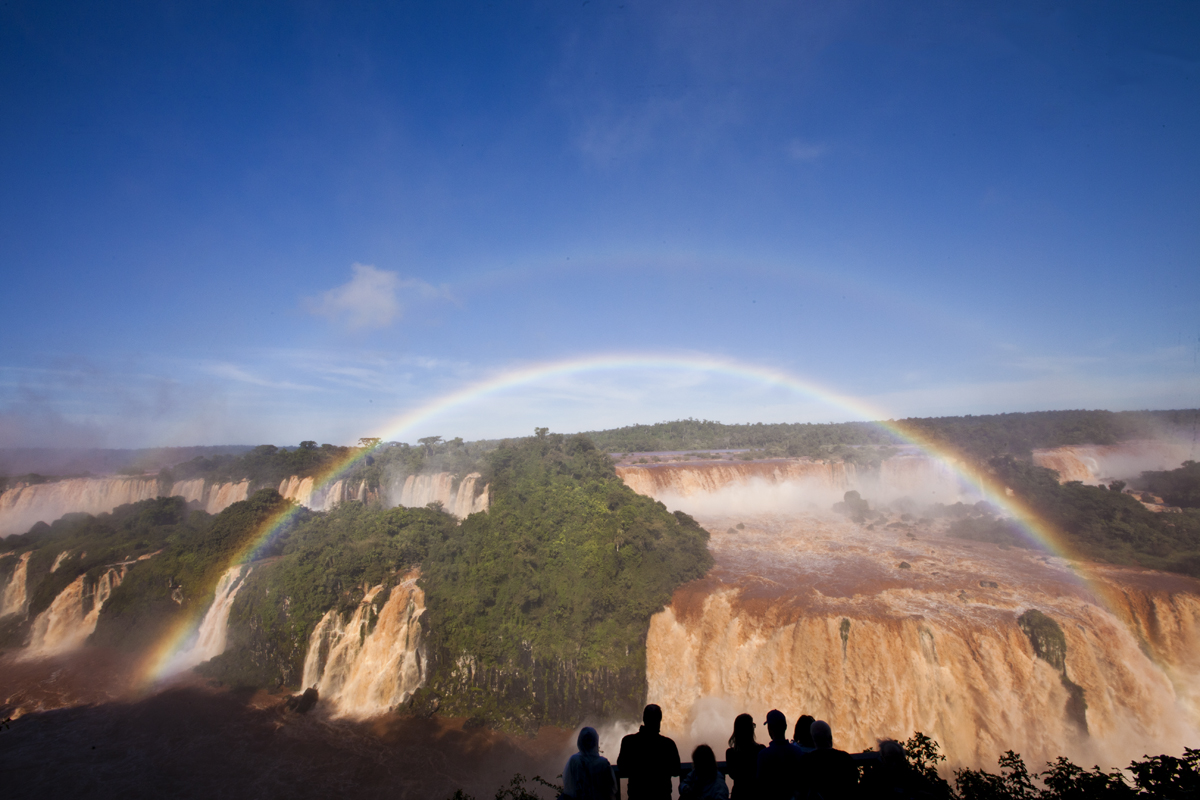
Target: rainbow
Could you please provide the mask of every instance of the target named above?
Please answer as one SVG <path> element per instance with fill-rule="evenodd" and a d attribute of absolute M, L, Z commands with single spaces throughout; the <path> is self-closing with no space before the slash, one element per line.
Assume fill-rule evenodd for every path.
<path fill-rule="evenodd" d="M 967 470 L 970 461 L 945 444 L 932 441 L 914 427 L 889 418 L 885 412 L 858 399 L 842 395 L 820 385 L 775 368 L 704 355 L 605 354 L 572 359 L 539 363 L 504 371 L 437 398 L 390 420 L 375 433 L 382 442 L 394 440 L 417 426 L 451 410 L 475 404 L 501 392 L 554 378 L 592 372 L 631 369 L 675 370 L 708 373 L 785 388 L 809 398 L 838 408 L 853 416 L 881 427 L 902 441 L 945 463 L 959 478 L 978 487 L 987 500 L 1016 520 L 1030 541 L 1057 556 L 1075 561 L 1075 575 L 1100 601 L 1112 607 L 1103 582 L 1088 575 L 1065 537 L 1018 498 L 1009 496 L 1004 486 L 988 475 Z M 164 677 L 175 655 L 196 635 L 202 616 L 198 614 L 180 622 L 151 651 L 141 672 L 146 683 Z M 252 561 L 263 548 L 299 512 L 300 506 L 292 505 L 261 523 L 249 536 L 246 544 L 230 559 L 227 568 Z M 369 456 L 373 448 L 356 448 L 314 477 L 314 491 L 325 486 Z"/>

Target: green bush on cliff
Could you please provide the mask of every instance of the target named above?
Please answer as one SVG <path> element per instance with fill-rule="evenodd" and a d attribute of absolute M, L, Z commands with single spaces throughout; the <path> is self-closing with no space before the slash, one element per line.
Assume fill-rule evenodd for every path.
<path fill-rule="evenodd" d="M 583 436 L 562 436 L 539 429 L 536 437 L 506 443 L 491 454 L 485 478 L 493 486 L 490 511 L 470 516 L 449 538 L 433 547 L 423 567 L 431 632 L 436 647 L 474 657 L 483 665 L 502 667 L 522 663 L 522 659 L 571 664 L 579 671 L 644 669 L 645 643 L 650 617 L 668 603 L 676 586 L 703 575 L 713 563 L 707 548 L 708 534 L 684 513 L 669 513 L 662 504 L 633 492 L 616 475 L 610 459 Z"/>
<path fill-rule="evenodd" d="M 186 517 L 194 523 L 165 531 L 160 553 L 131 567 L 125 579 L 112 595 L 101 611 L 93 642 L 131 649 L 146 647 L 160 640 L 171 626 L 182 619 L 201 615 L 212 598 L 212 592 L 222 574 L 257 536 L 267 521 L 291 505 L 272 490 L 263 490 L 213 516 L 195 510 Z"/>
<path fill-rule="evenodd" d="M 1193 509 L 1200 508 L 1200 463 L 1189 460 L 1176 470 L 1143 472 L 1140 479 L 1135 482 L 1135 487 L 1161 497 L 1167 505 Z"/>

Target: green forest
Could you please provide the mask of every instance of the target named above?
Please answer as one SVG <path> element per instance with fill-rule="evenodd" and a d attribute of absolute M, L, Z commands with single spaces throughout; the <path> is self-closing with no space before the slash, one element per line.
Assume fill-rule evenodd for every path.
<path fill-rule="evenodd" d="M 1056 472 L 1006 455 L 989 460 L 988 468 L 1041 517 L 1054 525 L 1066 538 L 1073 552 L 1084 554 L 1091 560 L 1113 564 L 1138 566 L 1200 577 L 1200 509 L 1185 506 L 1177 513 L 1152 512 L 1118 482 L 1108 486 L 1091 486 L 1076 482 L 1059 483 Z M 974 514 L 953 521 L 950 528 L 950 536 L 991 542 L 1006 546 L 1033 546 L 1012 521 L 998 516 Z M 1193 461 L 1174 471 L 1144 473 L 1141 483 L 1167 488 L 1185 498 L 1200 495 L 1200 472 Z"/>
<path fill-rule="evenodd" d="M 322 615 L 332 607 L 349 614 L 362 599 L 364 587 L 383 584 L 386 592 L 411 567 L 420 566 L 435 664 L 424 697 L 496 724 L 529 728 L 547 721 L 567 722 L 579 711 L 573 704 L 593 702 L 623 712 L 640 703 L 644 692 L 645 643 L 650 617 L 668 603 L 676 586 L 705 574 L 711 566 L 707 534 L 695 521 L 629 489 L 617 476 L 611 460 L 583 436 L 562 436 L 540 428 L 534 437 L 501 443 L 473 463 L 492 486 L 491 508 L 461 521 L 437 507 L 414 509 L 346 502 L 327 514 L 299 508 L 261 549 L 231 609 L 228 650 L 201 668 L 208 676 L 237 686 L 298 686 L 309 636 Z M 128 649 L 147 648 L 180 620 L 202 613 L 220 576 L 270 518 L 291 505 L 270 488 L 213 516 L 187 506 L 181 498 L 159 498 L 121 507 L 106 515 L 71 514 L 0 542 L 0 553 L 33 553 L 27 573 L 32 600 L 28 618 L 10 615 L 0 630 L 0 646 L 19 647 L 29 636 L 29 621 L 81 574 L 92 583 L 110 565 L 150 556 L 129 566 L 128 575 L 102 608 L 93 642 Z M 498 693 L 463 684 L 452 668 L 465 655 L 487 670 L 541 680 L 567 699 L 555 707 L 535 702 L 528 680 Z M 0 580 L 7 580 L 18 559 L 0 558 Z M 608 683 L 620 691 L 589 695 L 587 687 Z M 256 457 L 272 464 L 285 463 L 274 453 L 261 450 Z M 61 553 L 70 554 L 51 571 Z"/>
<path fill-rule="evenodd" d="M 1032 450 L 1076 444 L 1111 444 L 1134 439 L 1153 438 L 1167 432 L 1195 433 L 1200 422 L 1200 409 L 1168 411 L 1114 412 L 1096 410 L 1056 411 L 931 418 L 910 418 L 899 421 L 935 442 L 943 443 L 980 461 L 1003 455 L 1028 458 Z M 737 449 L 755 449 L 774 457 L 836 457 L 847 448 L 904 444 L 900 438 L 874 422 L 823 423 L 727 424 L 705 420 L 688 419 L 591 432 L 587 434 L 602 450 L 619 453 Z"/>

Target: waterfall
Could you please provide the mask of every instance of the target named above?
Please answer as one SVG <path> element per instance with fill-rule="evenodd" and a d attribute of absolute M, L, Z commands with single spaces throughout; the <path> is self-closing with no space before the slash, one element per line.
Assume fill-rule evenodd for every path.
<path fill-rule="evenodd" d="M 213 601 L 200 624 L 195 641 L 175 655 L 164 669 L 164 673 L 173 673 L 190 669 L 223 653 L 226 649 L 228 620 L 234 599 L 253 568 L 238 565 L 228 569 L 222 576 L 215 590 Z"/>
<path fill-rule="evenodd" d="M 70 550 L 64 550 L 57 555 L 50 569 L 51 574 L 52 573 L 56 572 L 63 562 L 70 554 Z"/>
<path fill-rule="evenodd" d="M 0 598 L 0 617 L 21 613 L 25 612 L 27 604 L 27 570 L 32 550 L 21 555 L 17 562 Z"/>
<path fill-rule="evenodd" d="M 1079 481 L 1093 485 L 1139 476 L 1142 471 L 1170 470 L 1178 468 L 1185 460 L 1197 458 L 1196 444 L 1159 440 L 1140 440 L 1111 445 L 1077 445 L 1033 451 L 1033 463 L 1058 471 L 1060 482 Z"/>
<path fill-rule="evenodd" d="M 347 622 L 334 608 L 323 616 L 312 632 L 304 664 L 303 685 L 317 687 L 322 701 L 331 704 L 337 716 L 363 718 L 384 713 L 406 701 L 425 681 L 425 653 L 420 621 L 425 609 L 423 591 L 415 584 L 420 573 L 412 572 L 394 588 L 381 608 L 377 600 L 383 589 L 382 584 L 366 590 L 363 599 Z"/>
<path fill-rule="evenodd" d="M 210 514 L 216 515 L 234 503 L 246 500 L 249 496 L 250 484 L 249 479 L 234 483 L 216 484 L 210 487 L 205 504 L 205 510 Z"/>
<path fill-rule="evenodd" d="M 849 490 L 857 490 L 875 504 L 908 497 L 923 503 L 975 502 L 979 497 L 976 488 L 956 474 L 952 466 L 940 460 L 924 456 L 898 456 L 884 461 L 877 471 L 840 462 L 784 459 L 747 462 L 707 462 L 652 465 L 624 465 L 616 468 L 618 476 L 635 491 L 661 501 L 669 507 L 693 514 L 770 511 L 792 513 L 830 509 Z"/>
<path fill-rule="evenodd" d="M 32 656 L 41 656 L 61 653 L 81 646 L 95 630 L 101 609 L 125 575 L 125 563 L 108 567 L 95 581 L 90 581 L 86 574 L 79 576 L 56 596 L 49 607 L 35 618 L 32 626 L 30 643 L 26 654 Z"/>
<path fill-rule="evenodd" d="M 669 607 L 652 618 L 647 643 L 648 699 L 664 708 L 664 726 L 701 740 L 718 736 L 735 714 L 781 708 L 791 720 L 805 712 L 831 722 L 839 748 L 850 750 L 873 746 L 880 736 L 904 738 L 918 729 L 940 741 L 953 766 L 993 765 L 1004 749 L 1015 749 L 1033 764 L 1064 754 L 1080 763 L 1120 764 L 1149 752 L 1177 752 L 1200 736 L 1200 581 L 1113 567 L 1103 569 L 1103 582 L 1126 601 L 1111 608 L 1077 579 L 1068 562 L 1031 551 L 999 548 L 936 536 L 916 525 L 872 530 L 832 516 L 763 515 L 699 519 L 713 534 L 710 544 L 717 565 L 708 577 L 678 589 Z M 1039 656 L 1017 618 L 1035 608 L 1061 628 L 1064 663 L 1059 667 Z M 1082 688 L 1086 711 L 1073 711 L 1071 685 Z M 734 519 L 744 520 L 744 530 L 731 529 Z"/>
<path fill-rule="evenodd" d="M 484 486 L 483 492 L 476 497 L 475 492 L 480 477 L 480 473 L 470 473 L 462 479 L 456 491 L 454 484 L 454 478 L 451 473 L 442 472 L 428 474 L 407 476 L 399 491 L 398 505 L 409 507 L 423 507 L 432 502 L 440 502 L 445 510 L 462 519 L 472 513 L 488 510 L 488 487 Z"/>
<path fill-rule="evenodd" d="M 204 504 L 206 496 L 205 490 L 206 486 L 206 481 L 202 478 L 196 478 L 187 480 L 174 482 L 170 491 L 171 496 L 182 496 L 187 503 L 195 502 Z"/>
<path fill-rule="evenodd" d="M 49 523 L 70 512 L 97 514 L 110 512 L 118 506 L 153 498 L 159 494 L 157 478 L 112 477 L 108 478 L 79 478 L 32 485 L 18 485 L 0 494 L 0 536 L 24 532 L 39 521 Z"/>

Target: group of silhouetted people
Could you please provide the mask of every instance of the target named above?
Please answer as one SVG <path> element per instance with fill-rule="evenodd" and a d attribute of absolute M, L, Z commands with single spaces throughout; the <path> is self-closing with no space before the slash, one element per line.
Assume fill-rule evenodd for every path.
<path fill-rule="evenodd" d="M 834 748 L 830 724 L 807 715 L 800 717 L 789 742 L 786 716 L 776 709 L 765 716 L 770 743 L 764 746 L 755 739 L 756 724 L 749 713 L 737 716 L 725 755 L 726 770 L 734 785 L 730 793 L 711 746 L 702 743 L 692 752 L 692 770 L 680 780 L 679 800 L 825 800 L 891 798 L 903 800 L 933 797 L 932 788 L 923 776 L 909 766 L 903 747 L 894 741 L 881 741 L 878 759 L 862 775 L 853 755 Z M 662 711 L 657 705 L 647 705 L 639 732 L 623 737 L 617 762 L 620 775 L 628 779 L 628 800 L 672 800 L 672 777 L 681 774 L 681 761 L 674 741 L 660 733 Z M 578 736 L 579 752 L 572 756 L 563 771 L 564 797 L 574 800 L 614 800 L 620 797 L 620 784 L 609 761 L 599 754 L 599 736 L 593 728 L 585 727 Z"/>

